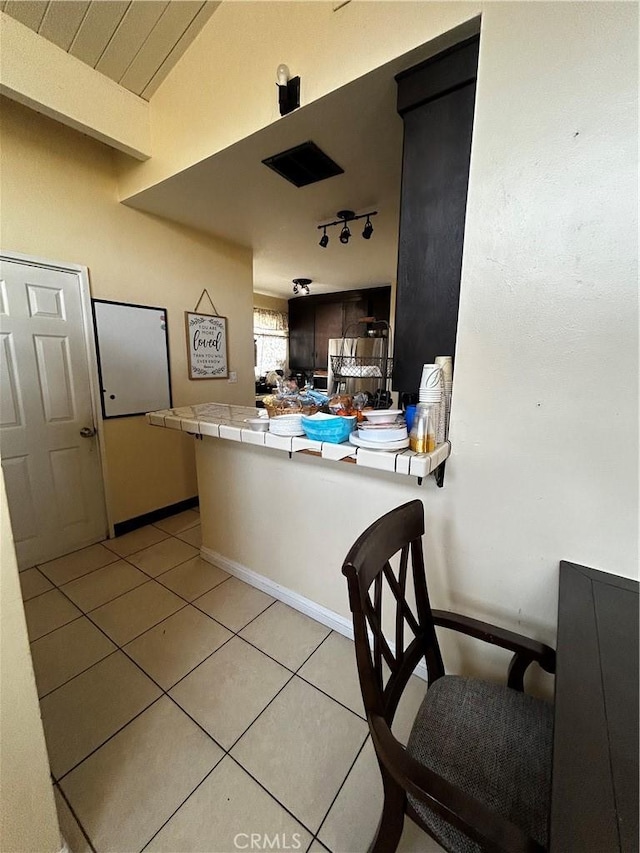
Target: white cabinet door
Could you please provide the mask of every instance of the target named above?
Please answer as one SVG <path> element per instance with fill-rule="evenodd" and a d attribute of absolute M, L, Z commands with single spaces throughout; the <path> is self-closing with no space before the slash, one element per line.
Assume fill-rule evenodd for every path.
<path fill-rule="evenodd" d="M 1 259 L 0 267 L 0 451 L 19 566 L 24 568 L 103 539 L 107 530 L 100 458 L 92 411 L 88 361 L 83 320 L 80 277 L 78 273 L 21 262 Z M 81 430 L 90 434 L 82 438 Z"/>

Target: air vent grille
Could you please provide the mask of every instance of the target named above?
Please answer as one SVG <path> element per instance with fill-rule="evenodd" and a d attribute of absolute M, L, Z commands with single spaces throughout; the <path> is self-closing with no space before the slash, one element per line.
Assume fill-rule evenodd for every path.
<path fill-rule="evenodd" d="M 302 187 L 344 173 L 343 169 L 319 148 L 315 143 L 309 141 L 261 161 L 267 166 L 297 187 Z"/>

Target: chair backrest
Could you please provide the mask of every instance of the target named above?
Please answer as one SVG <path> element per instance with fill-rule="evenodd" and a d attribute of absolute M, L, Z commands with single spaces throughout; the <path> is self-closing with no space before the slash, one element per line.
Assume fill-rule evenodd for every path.
<path fill-rule="evenodd" d="M 342 570 L 347 579 L 354 630 L 359 678 L 367 717 L 380 714 L 390 727 L 403 690 L 421 657 L 425 658 L 430 685 L 445 672 L 432 618 L 425 576 L 422 542 L 424 531 L 424 512 L 422 502 L 414 499 L 384 515 L 363 532 L 351 548 L 344 562 Z M 385 638 L 382 627 L 383 586 L 386 581 L 395 602 L 395 634 L 393 651 Z M 411 566 L 416 607 L 416 614 L 412 610 L 406 598 L 408 567 Z M 396 554 L 400 555 L 397 575 L 389 562 Z M 390 674 L 385 684 L 383 662 L 387 664 Z M 407 627 L 413 636 L 405 645 L 405 635 Z"/>

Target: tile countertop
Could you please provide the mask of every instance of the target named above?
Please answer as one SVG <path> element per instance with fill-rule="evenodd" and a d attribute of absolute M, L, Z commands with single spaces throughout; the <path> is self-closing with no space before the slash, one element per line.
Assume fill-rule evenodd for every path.
<path fill-rule="evenodd" d="M 196 435 L 224 439 L 283 451 L 291 454 L 300 452 L 319 456 L 327 460 L 349 462 L 369 468 L 422 478 L 434 472 L 437 467 L 449 457 L 451 450 L 451 443 L 447 441 L 428 454 L 417 454 L 409 450 L 394 452 L 357 448 L 348 443 L 336 444 L 314 441 L 304 437 L 285 437 L 266 432 L 253 431 L 245 423 L 245 419 L 257 417 L 264 411 L 255 408 L 215 403 L 207 403 L 152 412 L 146 415 L 148 423 L 155 426 L 184 431 Z"/>

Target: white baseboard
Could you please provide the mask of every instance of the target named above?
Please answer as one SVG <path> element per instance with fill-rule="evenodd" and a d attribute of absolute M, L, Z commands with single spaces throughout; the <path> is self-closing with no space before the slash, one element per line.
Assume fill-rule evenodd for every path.
<path fill-rule="evenodd" d="M 281 601 L 296 610 L 301 612 L 349 639 L 354 640 L 352 620 L 346 618 L 246 567 L 202 545 L 200 551 L 202 559 L 224 570 L 235 577 Z M 422 679 L 427 680 L 426 664 L 420 662 L 413 673 Z M 390 650 L 395 654 L 395 645 L 389 641 Z"/>
<path fill-rule="evenodd" d="M 203 559 L 215 565 L 241 580 L 279 600 L 348 638 L 353 640 L 353 627 L 350 620 L 297 593 L 210 549 L 202 545 L 200 552 Z"/>

